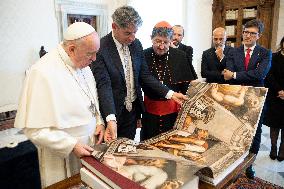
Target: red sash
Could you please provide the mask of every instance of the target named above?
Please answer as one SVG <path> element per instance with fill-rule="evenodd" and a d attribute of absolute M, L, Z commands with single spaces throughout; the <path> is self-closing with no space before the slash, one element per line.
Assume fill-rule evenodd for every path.
<path fill-rule="evenodd" d="M 147 112 L 156 115 L 160 115 L 160 116 L 169 114 L 177 112 L 180 110 L 180 105 L 178 104 L 173 100 L 167 100 L 161 101 L 157 100 L 153 100 L 146 96 L 144 98 L 144 102 L 145 108 Z"/>

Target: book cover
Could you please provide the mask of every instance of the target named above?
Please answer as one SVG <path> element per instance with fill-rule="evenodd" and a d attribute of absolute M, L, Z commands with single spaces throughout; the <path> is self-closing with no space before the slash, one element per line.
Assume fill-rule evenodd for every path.
<path fill-rule="evenodd" d="M 110 186 L 106 183 L 104 182 L 91 171 L 90 172 L 87 168 L 83 167 L 80 169 L 80 173 L 81 181 L 90 187 L 96 189 L 110 189 Z M 114 188 L 113 186 L 112 188 Z"/>

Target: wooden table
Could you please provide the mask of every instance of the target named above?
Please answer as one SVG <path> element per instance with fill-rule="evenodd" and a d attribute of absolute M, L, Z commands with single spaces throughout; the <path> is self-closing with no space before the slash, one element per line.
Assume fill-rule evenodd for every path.
<path fill-rule="evenodd" d="M 230 184 L 234 182 L 240 173 L 242 172 L 253 163 L 256 157 L 256 155 L 249 154 L 241 164 L 235 168 L 233 172 L 232 172 L 228 175 L 216 186 L 211 185 L 202 181 L 199 181 L 199 189 L 223 189 L 227 188 Z M 78 174 L 59 182 L 52 185 L 46 188 L 47 189 L 67 189 L 73 186 L 78 185 L 81 183 L 80 175 Z"/>
<path fill-rule="evenodd" d="M 79 174 L 77 174 L 64 180 L 54 184 L 50 186 L 46 187 L 46 189 L 67 189 L 73 186 L 79 185 L 82 182 Z"/>

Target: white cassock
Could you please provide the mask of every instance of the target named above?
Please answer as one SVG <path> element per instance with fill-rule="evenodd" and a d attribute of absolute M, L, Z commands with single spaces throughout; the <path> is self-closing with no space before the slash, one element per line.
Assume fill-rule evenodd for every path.
<path fill-rule="evenodd" d="M 79 159 L 75 157 L 72 151 L 77 141 L 87 144 L 91 144 L 91 136 L 92 138 L 97 124 L 104 124 L 100 114 L 95 80 L 89 67 L 75 70 L 72 66 L 73 64 L 60 44 L 58 48 L 48 53 L 28 70 L 26 76 L 20 101 L 15 122 L 15 127 L 19 128 L 23 128 L 26 135 L 38 148 L 42 186 L 45 187 L 71 176 L 79 172 L 80 164 Z M 96 112 L 94 117 L 89 108 L 92 100 L 95 105 Z"/>

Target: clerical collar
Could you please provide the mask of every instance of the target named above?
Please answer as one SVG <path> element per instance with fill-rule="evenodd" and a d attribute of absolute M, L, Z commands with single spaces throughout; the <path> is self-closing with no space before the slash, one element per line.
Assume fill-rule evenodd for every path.
<path fill-rule="evenodd" d="M 58 52 L 60 56 L 61 57 L 63 62 L 74 69 L 75 70 L 77 70 L 77 67 L 76 69 L 74 64 L 75 63 L 73 63 L 68 55 L 65 51 L 62 46 L 63 44 L 62 42 L 60 45 L 59 43 L 57 50 L 58 48 Z"/>

